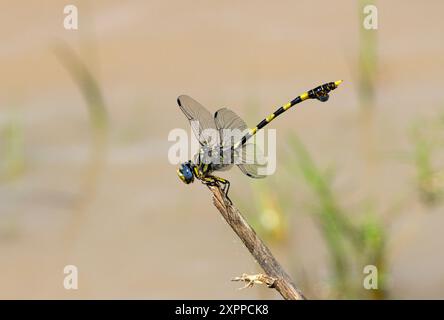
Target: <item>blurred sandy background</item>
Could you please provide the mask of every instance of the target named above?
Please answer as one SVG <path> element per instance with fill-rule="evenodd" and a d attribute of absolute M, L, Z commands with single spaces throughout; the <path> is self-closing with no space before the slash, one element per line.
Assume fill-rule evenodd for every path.
<path fill-rule="evenodd" d="M 376 4 L 379 10 L 377 83 L 369 139 L 359 125 L 362 115 L 357 83 L 360 16 L 356 1 L 282 1 L 271 3 L 256 1 L 2 1 L 0 8 L 0 130 L 7 133 L 0 136 L 0 159 L 2 174 L 0 185 L 0 298 L 280 298 L 263 286 L 237 292 L 239 284 L 228 281 L 232 276 L 260 271 L 249 254 L 212 205 L 208 190 L 200 183 L 184 186 L 176 176 L 176 167 L 167 162 L 168 134 L 172 128 L 190 128 L 176 104 L 176 96 L 187 93 L 214 111 L 223 105 L 232 108 L 253 125 L 274 109 L 304 91 L 325 82 L 343 79 L 345 83 L 333 93 L 328 103 L 306 102 L 273 123 L 279 138 L 277 180 L 286 173 L 279 170 L 288 133 L 295 131 L 320 165 L 336 167 L 335 189 L 342 204 L 347 207 L 363 199 L 371 199 L 376 213 L 386 224 L 388 235 L 387 252 L 390 298 L 444 298 L 443 206 L 426 207 L 415 192 L 415 168 L 398 156 L 409 150 L 408 127 L 419 117 L 433 117 L 444 109 L 443 73 L 444 61 L 442 1 L 381 1 Z M 292 209 L 290 238 L 284 247 L 271 245 L 272 250 L 310 298 L 330 297 L 321 290 L 328 279 L 327 250 L 314 221 L 301 208 Z M 51 48 L 61 41 L 69 45 L 84 62 L 100 84 L 110 121 L 104 150 L 94 166 L 93 130 L 86 103 L 75 82 Z M 232 181 L 232 199 L 248 211 L 249 186 L 268 183 L 252 181 L 234 169 L 223 175 Z M 63 6 L 74 3 L 79 8 L 79 31 L 68 31 L 63 28 Z M 63 266 L 74 263 L 79 269 L 79 290 L 67 292 L 63 287 Z M 295 190 L 293 197 L 303 203 L 305 195 Z"/>

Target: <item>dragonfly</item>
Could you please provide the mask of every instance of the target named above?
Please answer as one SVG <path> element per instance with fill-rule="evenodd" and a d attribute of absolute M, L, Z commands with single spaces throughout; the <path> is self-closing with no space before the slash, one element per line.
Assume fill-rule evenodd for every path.
<path fill-rule="evenodd" d="M 316 99 L 325 103 L 329 98 L 329 93 L 341 84 L 342 80 L 323 84 L 303 93 L 279 108 L 261 121 L 254 127 L 249 129 L 244 120 L 233 111 L 227 108 L 221 108 L 212 115 L 207 109 L 194 99 L 186 95 L 179 96 L 177 100 L 178 105 L 189 121 L 193 131 L 200 145 L 199 150 L 193 159 L 182 163 L 177 170 L 177 174 L 181 181 L 188 185 L 196 179 L 207 185 L 216 185 L 222 188 L 223 193 L 230 203 L 232 203 L 228 195 L 230 187 L 230 182 L 224 178 L 214 175 L 214 172 L 230 170 L 235 164 L 246 176 L 257 179 L 266 177 L 264 170 L 267 164 L 260 150 L 250 139 L 258 132 L 277 117 L 297 104 L 309 99 Z"/>

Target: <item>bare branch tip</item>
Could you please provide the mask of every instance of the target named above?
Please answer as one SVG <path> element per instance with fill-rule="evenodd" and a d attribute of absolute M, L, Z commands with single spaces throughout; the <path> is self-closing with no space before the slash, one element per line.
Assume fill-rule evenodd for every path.
<path fill-rule="evenodd" d="M 239 277 L 235 277 L 230 280 L 233 281 L 241 281 L 245 282 L 245 286 L 240 288 L 239 289 L 239 290 L 253 287 L 254 284 L 261 284 L 265 285 L 269 288 L 274 288 L 275 282 L 278 280 L 274 278 L 264 274 L 259 274 L 251 275 L 244 273 Z"/>
<path fill-rule="evenodd" d="M 254 258 L 264 270 L 268 274 L 258 274 L 254 275 L 242 274 L 242 276 L 231 279 L 233 281 L 240 281 L 245 282 L 245 286 L 239 289 L 249 288 L 256 284 L 265 284 L 267 287 L 276 289 L 281 294 L 284 299 L 296 300 L 305 299 L 304 296 L 294 284 L 291 279 L 286 273 L 267 247 L 251 227 L 233 203 L 225 195 L 218 185 L 207 185 L 213 195 L 213 202 L 215 206 L 219 211 L 225 220 L 242 241 Z"/>

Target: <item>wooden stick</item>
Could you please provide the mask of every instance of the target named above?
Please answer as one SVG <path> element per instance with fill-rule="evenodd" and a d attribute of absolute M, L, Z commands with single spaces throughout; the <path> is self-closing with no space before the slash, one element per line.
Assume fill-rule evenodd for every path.
<path fill-rule="evenodd" d="M 269 286 L 276 289 L 281 294 L 284 299 L 291 300 L 304 300 L 305 298 L 301 291 L 296 286 L 290 277 L 275 258 L 267 247 L 248 223 L 236 207 L 232 204 L 231 204 L 219 187 L 208 185 L 209 188 L 213 194 L 213 202 L 216 207 L 230 226 L 238 236 L 268 276 L 275 279 L 274 285 Z"/>

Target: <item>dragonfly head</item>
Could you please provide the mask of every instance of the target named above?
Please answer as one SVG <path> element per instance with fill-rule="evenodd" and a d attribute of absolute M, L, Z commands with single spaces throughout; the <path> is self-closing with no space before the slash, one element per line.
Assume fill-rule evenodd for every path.
<path fill-rule="evenodd" d="M 190 161 L 187 162 L 183 163 L 182 163 L 180 167 L 177 171 L 177 173 L 179 177 L 184 183 L 188 184 L 193 182 L 194 180 L 194 178 L 193 169 Z"/>

